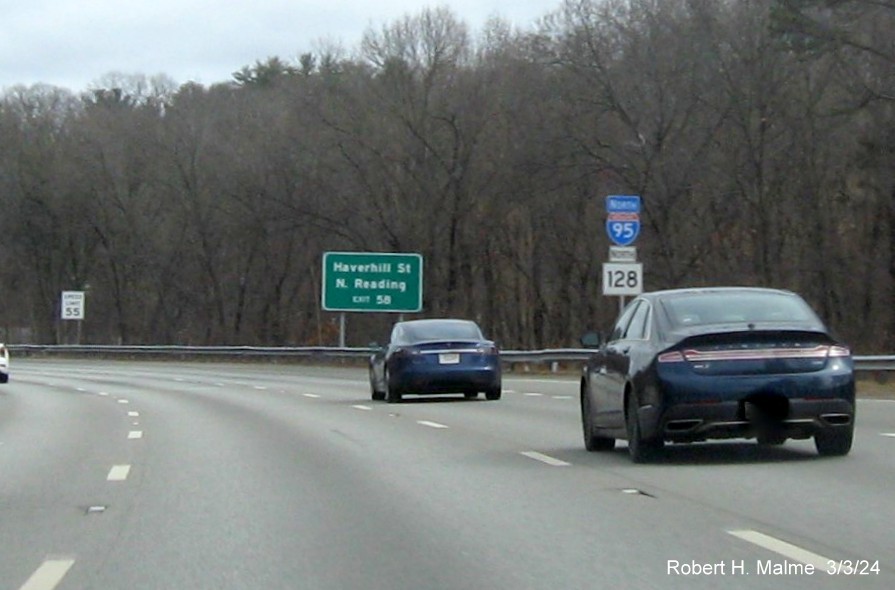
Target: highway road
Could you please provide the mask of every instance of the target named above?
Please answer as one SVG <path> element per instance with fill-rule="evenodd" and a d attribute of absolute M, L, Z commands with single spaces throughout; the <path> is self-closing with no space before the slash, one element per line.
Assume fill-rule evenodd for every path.
<path fill-rule="evenodd" d="M 523 590 L 691 588 L 798 589 L 895 588 L 895 401 L 860 400 L 854 451 L 844 458 L 818 458 L 811 441 L 791 441 L 782 447 L 765 448 L 743 441 L 671 446 L 659 464 L 632 465 L 623 442 L 611 453 L 586 453 L 582 444 L 576 382 L 568 378 L 505 376 L 501 402 L 443 397 L 415 399 L 396 405 L 370 401 L 366 370 L 284 365 L 13 359 L 11 383 L 0 387 L 0 590 L 144 589 Z"/>

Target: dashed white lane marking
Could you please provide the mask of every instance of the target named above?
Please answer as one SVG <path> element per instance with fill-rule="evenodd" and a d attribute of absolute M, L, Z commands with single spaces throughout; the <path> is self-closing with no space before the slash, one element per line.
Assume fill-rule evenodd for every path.
<path fill-rule="evenodd" d="M 535 451 L 525 451 L 520 453 L 527 457 L 552 466 L 568 466 L 572 464 Z"/>
<path fill-rule="evenodd" d="M 143 438 L 143 431 L 130 431 L 128 434 L 128 439 L 139 439 Z"/>
<path fill-rule="evenodd" d="M 53 590 L 64 577 L 75 562 L 75 559 L 61 558 L 47 559 L 41 565 L 20 588 L 20 590 Z"/>
<path fill-rule="evenodd" d="M 418 424 L 432 428 L 441 429 L 445 429 L 450 428 L 446 425 L 435 422 L 429 421 L 421 420 L 417 422 Z"/>
<path fill-rule="evenodd" d="M 881 433 L 880 432 L 881 436 L 895 438 L 895 433 Z"/>
<path fill-rule="evenodd" d="M 556 384 L 568 384 L 573 383 L 577 384 L 579 382 L 576 380 L 574 381 L 566 379 L 544 379 L 528 378 L 518 379 L 527 383 L 533 383 Z"/>
<path fill-rule="evenodd" d="M 320 395 L 308 393 L 305 393 L 301 395 L 305 396 L 304 397 L 316 399 L 321 397 Z"/>
<path fill-rule="evenodd" d="M 139 415 L 140 415 L 138 411 L 129 411 L 128 414 L 129 417 L 139 417 Z"/>
<path fill-rule="evenodd" d="M 106 397 L 110 395 L 109 394 L 108 392 L 101 391 L 97 394 L 100 396 Z"/>
<path fill-rule="evenodd" d="M 364 405 L 353 405 L 352 407 L 359 410 L 368 411 L 372 411 L 372 408 L 368 406 Z"/>
<path fill-rule="evenodd" d="M 267 387 L 265 386 L 259 386 L 257 385 L 252 387 L 256 390 L 260 390 L 262 391 L 267 390 Z"/>
<path fill-rule="evenodd" d="M 118 398 L 117 403 L 122 404 L 129 404 L 129 400 L 125 399 L 119 399 Z"/>
<path fill-rule="evenodd" d="M 126 480 L 129 474 L 131 467 L 130 465 L 114 465 L 110 470 L 107 476 L 107 481 L 122 481 Z"/>
<path fill-rule="evenodd" d="M 736 537 L 788 558 L 807 564 L 813 565 L 817 568 L 824 570 L 832 560 L 828 558 L 789 543 L 753 530 L 732 530 L 727 532 Z"/>
<path fill-rule="evenodd" d="M 504 392 L 509 394 L 513 394 L 517 393 L 517 391 L 512 389 L 504 389 Z"/>
<path fill-rule="evenodd" d="M 532 392 L 528 393 L 524 393 L 524 396 L 533 397 L 543 397 L 544 394 L 541 393 L 537 393 Z"/>
<path fill-rule="evenodd" d="M 76 390 L 76 391 L 81 392 L 86 392 L 86 389 L 81 387 L 77 387 Z"/>
<path fill-rule="evenodd" d="M 565 400 L 572 399 L 572 396 L 566 395 L 554 395 L 553 394 L 552 399 L 559 400 Z"/>

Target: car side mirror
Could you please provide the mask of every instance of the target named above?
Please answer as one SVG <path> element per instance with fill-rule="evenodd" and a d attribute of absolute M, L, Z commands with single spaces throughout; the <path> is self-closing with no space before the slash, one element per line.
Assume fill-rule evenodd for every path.
<path fill-rule="evenodd" d="M 596 332 L 587 332 L 582 336 L 580 340 L 581 344 L 584 348 L 594 348 L 592 349 L 600 348 L 602 344 L 602 337 L 600 333 Z"/>

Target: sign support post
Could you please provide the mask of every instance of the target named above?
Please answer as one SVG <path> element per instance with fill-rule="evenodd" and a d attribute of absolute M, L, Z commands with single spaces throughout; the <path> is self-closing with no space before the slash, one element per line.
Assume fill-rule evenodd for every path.
<path fill-rule="evenodd" d="M 61 294 L 60 319 L 64 321 L 72 320 L 77 321 L 76 344 L 80 344 L 82 331 L 82 323 L 85 316 L 85 291 L 63 291 Z"/>
<path fill-rule="evenodd" d="M 323 269 L 321 285 L 321 307 L 326 311 L 340 312 L 339 322 L 340 326 L 339 346 L 345 348 L 346 312 L 363 312 L 398 313 L 403 320 L 403 313 L 415 313 L 422 310 L 423 281 L 423 262 L 421 254 L 408 253 L 327 252 L 323 256 Z"/>
<path fill-rule="evenodd" d="M 636 248 L 632 246 L 640 232 L 640 222 L 641 200 L 638 195 L 611 195 L 606 197 L 606 207 L 607 213 L 606 228 L 608 236 L 615 246 L 610 246 L 609 261 L 603 264 L 603 295 L 619 295 L 619 314 L 624 310 L 626 295 L 638 295 L 643 292 L 642 264 L 637 261 Z"/>

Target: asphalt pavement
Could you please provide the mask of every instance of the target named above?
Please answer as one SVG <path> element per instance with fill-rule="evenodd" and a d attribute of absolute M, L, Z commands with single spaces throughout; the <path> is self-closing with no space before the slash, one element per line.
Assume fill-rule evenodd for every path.
<path fill-rule="evenodd" d="M 811 441 L 789 441 L 783 447 L 763 448 L 747 440 L 669 446 L 658 464 L 632 465 L 623 442 L 611 453 L 586 453 L 581 437 L 577 384 L 572 377 L 506 375 L 502 401 L 465 400 L 460 396 L 413 398 L 399 405 L 370 401 L 366 370 L 279 365 L 14 359 L 11 382 L 0 387 L 0 590 L 275 589 L 370 590 L 656 588 L 895 588 L 895 400 L 859 400 L 855 445 L 846 458 L 819 458 Z"/>

